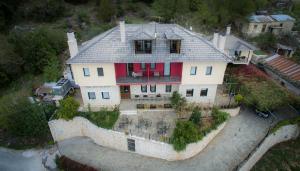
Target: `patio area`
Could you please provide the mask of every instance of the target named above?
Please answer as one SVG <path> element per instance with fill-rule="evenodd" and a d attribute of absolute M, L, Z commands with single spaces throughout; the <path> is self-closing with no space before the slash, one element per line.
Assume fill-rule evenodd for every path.
<path fill-rule="evenodd" d="M 146 139 L 150 139 L 158 141 L 169 142 L 169 139 L 171 136 L 175 127 L 175 123 L 177 117 L 175 112 L 171 110 L 162 110 L 158 111 L 152 110 L 138 110 L 136 115 L 120 115 L 113 129 L 116 131 L 123 132 L 133 135 L 146 138 Z"/>

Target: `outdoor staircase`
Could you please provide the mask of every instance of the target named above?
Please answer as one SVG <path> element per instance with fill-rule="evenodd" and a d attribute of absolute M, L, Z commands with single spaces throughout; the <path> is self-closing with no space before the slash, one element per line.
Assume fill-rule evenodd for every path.
<path fill-rule="evenodd" d="M 137 110 L 135 109 L 131 110 L 120 110 L 120 115 L 137 115 Z"/>

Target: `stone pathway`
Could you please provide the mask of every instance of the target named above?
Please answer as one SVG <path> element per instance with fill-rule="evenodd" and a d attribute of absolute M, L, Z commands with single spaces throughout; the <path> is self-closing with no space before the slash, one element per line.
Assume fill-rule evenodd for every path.
<path fill-rule="evenodd" d="M 105 171 L 138 171 L 142 170 L 149 171 L 189 171 L 206 170 L 204 171 L 232 170 L 241 162 L 245 159 L 247 155 L 251 152 L 267 133 L 272 119 L 264 119 L 257 116 L 251 111 L 247 110 L 244 110 L 237 116 L 229 120 L 228 123 L 222 132 L 218 134 L 216 138 L 200 153 L 192 158 L 186 160 L 169 162 L 164 160 L 142 156 L 134 153 L 124 152 L 102 147 L 97 145 L 89 138 L 79 137 L 66 140 L 59 143 L 61 153 L 69 157 L 82 163 L 87 164 Z"/>

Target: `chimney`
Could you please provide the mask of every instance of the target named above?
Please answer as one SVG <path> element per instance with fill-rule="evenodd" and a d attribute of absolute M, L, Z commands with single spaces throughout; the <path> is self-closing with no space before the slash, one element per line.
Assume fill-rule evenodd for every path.
<path fill-rule="evenodd" d="M 192 26 L 189 27 L 190 31 L 192 31 L 193 30 Z"/>
<path fill-rule="evenodd" d="M 219 39 L 218 41 L 219 37 L 219 33 L 215 32 L 213 36 L 213 44 L 217 49 L 218 47 L 218 43 Z"/>
<path fill-rule="evenodd" d="M 121 42 L 123 42 L 123 44 L 126 40 L 125 25 L 125 21 L 123 20 L 124 21 L 120 21 L 119 24 L 120 30 Z"/>
<path fill-rule="evenodd" d="M 230 35 L 231 31 L 231 26 L 229 26 L 231 25 L 227 26 L 226 31 L 226 35 Z"/>
<path fill-rule="evenodd" d="M 219 51 L 220 49 L 223 53 L 224 51 L 226 39 L 226 35 L 224 36 L 220 35 L 219 38 L 218 45 Z"/>
<path fill-rule="evenodd" d="M 68 43 L 70 55 L 71 59 L 72 58 L 77 55 L 78 51 L 77 41 L 75 37 L 74 32 L 69 32 L 71 33 L 67 33 Z"/>

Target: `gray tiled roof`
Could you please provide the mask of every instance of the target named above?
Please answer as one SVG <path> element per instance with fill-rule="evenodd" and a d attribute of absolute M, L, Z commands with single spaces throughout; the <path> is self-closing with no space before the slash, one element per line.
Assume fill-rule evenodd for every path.
<path fill-rule="evenodd" d="M 225 48 L 223 49 L 228 50 L 257 50 L 257 48 L 249 43 L 233 35 L 227 35 L 226 37 Z"/>
<path fill-rule="evenodd" d="M 111 63 L 109 62 L 118 63 L 137 63 L 141 62 L 145 63 L 156 62 L 163 62 L 206 61 L 222 61 L 229 62 L 230 58 L 226 55 L 214 47 L 212 43 L 197 34 L 190 31 L 176 24 L 166 24 L 151 23 L 147 24 L 125 24 L 126 36 L 126 40 L 123 44 L 120 39 L 120 33 L 119 26 L 113 28 L 95 37 L 81 46 L 77 55 L 67 61 L 68 64 L 81 63 Z M 154 38 L 152 45 L 152 54 L 135 54 L 133 40 L 136 39 L 138 34 L 147 35 Z M 165 34 L 168 34 L 172 37 L 178 37 L 182 38 L 181 49 L 181 53 L 179 54 L 169 53 L 169 44 Z"/>

